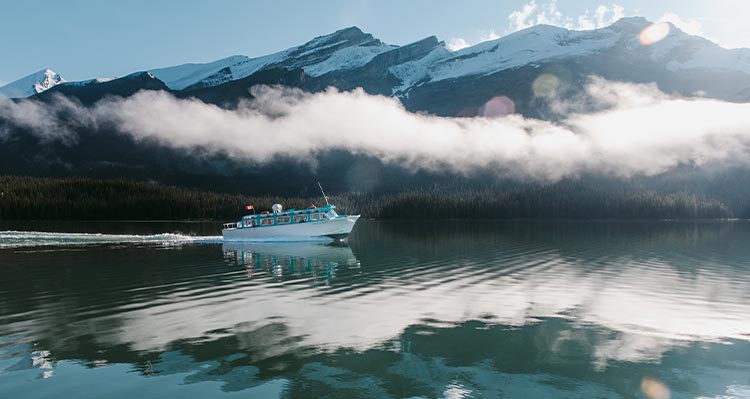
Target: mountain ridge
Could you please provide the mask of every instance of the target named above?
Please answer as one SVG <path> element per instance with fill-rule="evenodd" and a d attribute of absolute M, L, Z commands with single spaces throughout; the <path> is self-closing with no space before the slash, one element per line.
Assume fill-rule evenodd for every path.
<path fill-rule="evenodd" d="M 351 75 L 352 70 L 367 70 L 380 69 L 378 78 L 393 84 L 389 88 L 379 87 L 374 93 L 406 97 L 417 86 L 452 79 L 491 74 L 551 60 L 569 58 L 603 51 L 610 48 L 620 41 L 623 35 L 629 35 L 628 42 L 620 44 L 624 47 L 637 48 L 634 44 L 638 32 L 653 23 L 641 17 L 623 18 L 604 28 L 579 31 L 548 25 L 538 25 L 456 51 L 448 50 L 443 42 L 432 36 L 401 46 L 386 44 L 355 26 L 344 28 L 328 34 L 316 37 L 303 44 L 274 53 L 253 58 L 242 55 L 234 55 L 206 63 L 190 63 L 148 70 L 172 91 L 189 91 L 221 86 L 269 69 L 301 70 L 309 77 L 319 81 L 315 86 L 321 86 L 322 81 L 331 80 L 336 87 L 336 79 L 318 79 L 327 74 Z M 706 39 L 686 34 L 668 22 L 669 34 L 660 42 L 649 47 L 654 58 L 673 72 L 718 69 L 735 73 L 750 74 L 750 49 L 724 49 Z M 415 45 L 429 43 L 418 56 L 400 60 L 398 54 Z M 697 49 L 691 54 L 686 53 L 670 58 L 675 46 L 685 48 L 684 42 Z M 730 99 L 743 98 L 748 85 L 734 93 L 723 96 Z M 72 83 L 78 86 L 101 83 L 98 79 Z M 379 61 L 381 66 L 369 66 L 374 61 Z M 24 93 L 30 96 L 37 95 L 40 91 Z M 362 80 L 348 76 L 346 80 Z M 15 81 L 0 89 L 15 85 Z M 383 64 L 383 58 L 391 59 Z"/>

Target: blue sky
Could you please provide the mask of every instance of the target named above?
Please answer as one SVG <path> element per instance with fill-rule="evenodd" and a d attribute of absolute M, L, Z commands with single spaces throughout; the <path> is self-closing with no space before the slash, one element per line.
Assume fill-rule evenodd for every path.
<path fill-rule="evenodd" d="M 619 15 L 640 15 L 652 20 L 667 19 L 693 33 L 702 35 L 727 47 L 750 47 L 745 17 L 750 14 L 750 0 L 687 1 L 667 0 L 619 0 L 614 2 L 590 0 L 451 1 L 427 0 L 397 1 L 393 0 L 263 1 L 216 0 L 210 1 L 162 1 L 156 0 L 104 1 L 100 0 L 34 1 L 0 0 L 0 85 L 44 68 L 51 68 L 68 80 L 122 76 L 135 71 L 190 62 L 205 62 L 235 54 L 258 56 L 281 50 L 344 27 L 355 25 L 387 43 L 403 45 L 433 34 L 455 47 L 472 44 L 506 34 L 527 25 L 542 22 L 574 28 L 584 28 L 608 23 Z"/>

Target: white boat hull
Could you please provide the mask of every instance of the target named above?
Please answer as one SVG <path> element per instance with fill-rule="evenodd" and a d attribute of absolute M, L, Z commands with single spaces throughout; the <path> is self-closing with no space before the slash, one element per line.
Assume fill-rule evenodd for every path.
<path fill-rule="evenodd" d="M 310 222 L 268 226 L 254 227 L 230 228 L 221 230 L 224 240 L 229 241 L 294 241 L 327 240 L 344 238 L 350 233 L 359 217 L 359 215 L 349 216 Z"/>

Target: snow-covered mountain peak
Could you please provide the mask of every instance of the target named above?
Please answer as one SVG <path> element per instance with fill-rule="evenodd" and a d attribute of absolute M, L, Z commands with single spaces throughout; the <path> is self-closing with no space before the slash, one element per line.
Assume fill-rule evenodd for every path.
<path fill-rule="evenodd" d="M 172 89 L 177 90 L 210 87 L 246 77 L 267 68 L 279 67 L 288 69 L 301 68 L 310 76 L 318 76 L 334 70 L 342 70 L 354 68 L 363 65 L 380 53 L 396 48 L 396 46 L 387 45 L 357 27 L 348 27 L 329 34 L 316 37 L 306 43 L 276 53 L 254 58 L 238 55 L 203 64 L 185 64 L 172 67 L 155 69 L 150 71 Z"/>
<path fill-rule="evenodd" d="M 462 49 L 445 58 L 438 61 L 429 66 L 429 80 L 434 81 L 457 78 L 464 76 L 489 74 L 506 69 L 519 67 L 557 58 L 582 56 L 588 54 L 600 52 L 612 47 L 621 36 L 616 32 L 608 30 L 573 31 L 550 25 L 537 25 L 500 38 Z"/>
<path fill-rule="evenodd" d="M 373 35 L 364 33 L 362 30 L 355 26 L 352 26 L 338 30 L 332 33 L 316 37 L 299 47 L 302 52 L 309 49 L 325 47 L 329 45 L 349 41 L 357 41 L 359 43 L 363 41 L 374 40 Z"/>
<path fill-rule="evenodd" d="M 362 32 L 358 27 L 349 27 L 329 34 L 317 37 L 300 46 L 287 50 L 287 54 L 291 61 L 289 66 L 298 67 L 308 66 L 322 61 L 333 55 L 338 50 L 357 46 L 366 47 L 370 46 L 375 47 L 379 47 L 385 45 L 379 40 L 374 38 L 371 34 Z"/>
<path fill-rule="evenodd" d="M 637 16 L 633 17 L 623 17 L 611 24 L 608 28 L 615 30 L 641 30 L 650 25 L 654 23 L 643 17 Z"/>
<path fill-rule="evenodd" d="M 34 87 L 37 94 L 48 89 L 52 87 L 57 84 L 61 83 L 65 81 L 62 77 L 51 69 L 47 68 L 37 73 L 40 78 L 35 82 Z"/>
<path fill-rule="evenodd" d="M 309 76 L 319 76 L 333 71 L 348 70 L 363 66 L 379 54 L 396 48 L 399 46 L 388 45 L 375 38 L 371 34 L 362 32 L 358 27 L 349 27 L 324 36 L 317 37 L 289 52 L 290 61 L 288 67 L 301 67 Z"/>
<path fill-rule="evenodd" d="M 0 96 L 12 98 L 25 98 L 43 92 L 65 81 L 62 77 L 51 69 L 47 68 L 36 72 L 10 83 L 0 88 Z"/>

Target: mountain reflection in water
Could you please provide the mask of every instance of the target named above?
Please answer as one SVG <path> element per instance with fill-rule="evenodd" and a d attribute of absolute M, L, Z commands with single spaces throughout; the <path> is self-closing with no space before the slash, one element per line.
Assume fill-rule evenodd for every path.
<path fill-rule="evenodd" d="M 82 381 L 93 381 L 89 392 L 98 396 L 144 396 L 143 383 L 159 389 L 153 391 L 176 396 L 187 383 L 195 396 L 235 395 L 269 397 L 641 397 L 650 383 L 663 384 L 673 397 L 747 397 L 750 393 L 750 249 L 750 225 L 743 223 L 362 222 L 344 247 L 314 243 L 259 244 L 136 243 L 2 249 L 0 257 L 5 276 L 0 285 L 0 393 L 4 397 L 43 397 L 44 393 L 62 395 Z M 123 380 L 112 386 L 111 375 Z"/>

